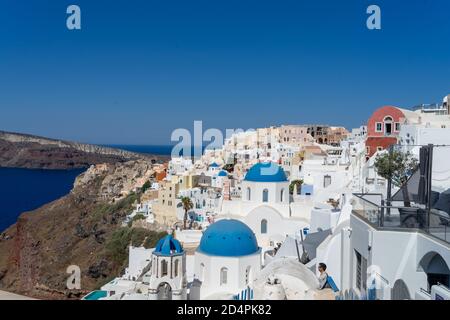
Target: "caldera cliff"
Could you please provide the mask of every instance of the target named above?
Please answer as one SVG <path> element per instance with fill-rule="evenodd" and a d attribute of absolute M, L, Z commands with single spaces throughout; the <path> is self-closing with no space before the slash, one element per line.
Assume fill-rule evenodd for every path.
<path fill-rule="evenodd" d="M 139 201 L 141 194 L 141 188 L 154 174 L 151 162 L 143 160 L 135 160 L 126 162 L 93 165 L 76 179 L 73 189 L 69 194 L 34 211 L 21 214 L 16 223 L 0 234 L 0 289 L 39 298 L 64 299 L 79 298 L 86 293 L 97 288 L 122 272 L 127 262 L 127 250 L 129 245 L 152 247 L 162 235 L 165 227 L 155 225 L 151 230 L 122 225 L 125 216 L 130 213 L 135 203 Z M 73 264 L 81 269 L 81 290 L 69 290 L 66 283 L 69 276 L 66 269 Z"/>

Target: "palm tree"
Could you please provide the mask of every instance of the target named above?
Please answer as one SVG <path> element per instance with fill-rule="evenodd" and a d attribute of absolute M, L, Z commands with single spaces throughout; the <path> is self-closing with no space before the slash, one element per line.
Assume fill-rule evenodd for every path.
<path fill-rule="evenodd" d="M 191 199 L 188 197 L 182 197 L 181 200 L 182 205 L 185 212 L 183 220 L 183 226 L 185 230 L 186 228 L 186 227 L 188 216 L 188 211 L 192 209 L 193 208 L 193 204 Z"/>

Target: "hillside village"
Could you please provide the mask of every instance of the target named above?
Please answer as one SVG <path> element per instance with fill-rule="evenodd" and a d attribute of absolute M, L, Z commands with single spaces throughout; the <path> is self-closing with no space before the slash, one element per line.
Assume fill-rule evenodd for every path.
<path fill-rule="evenodd" d="M 167 164 L 153 164 L 150 174 L 141 175 L 139 183 L 126 189 L 138 188 L 142 193 L 140 201 L 121 224 L 152 229 L 156 225 L 165 227 L 167 234 L 152 248 L 130 245 L 128 265 L 124 273 L 83 298 L 89 300 L 229 299 L 240 300 L 263 299 L 344 299 L 349 300 L 374 299 L 450 299 L 449 283 L 450 247 L 449 225 L 450 221 L 450 165 L 447 160 L 450 155 L 450 94 L 439 103 L 407 108 L 384 106 L 374 110 L 372 116 L 350 132 L 344 128 L 321 125 L 285 125 L 238 133 L 226 140 L 222 148 L 206 150 L 200 158 L 173 157 Z M 318 263 L 325 263 L 335 285 L 331 288 L 321 288 L 318 281 Z M 117 194 L 118 199 L 126 195 Z"/>

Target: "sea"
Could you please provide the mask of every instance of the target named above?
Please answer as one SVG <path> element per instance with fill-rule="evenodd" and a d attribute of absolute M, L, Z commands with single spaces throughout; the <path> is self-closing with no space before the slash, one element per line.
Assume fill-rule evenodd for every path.
<path fill-rule="evenodd" d="M 84 171 L 84 169 L 68 170 L 52 170 L 30 169 L 4 168 L 0 168 L 0 233 L 16 222 L 18 217 L 22 213 L 36 209 L 69 193 L 72 188 L 76 177 Z M 135 152 L 162 155 L 170 155 L 173 146 L 129 145 L 110 145 L 108 146 Z"/>

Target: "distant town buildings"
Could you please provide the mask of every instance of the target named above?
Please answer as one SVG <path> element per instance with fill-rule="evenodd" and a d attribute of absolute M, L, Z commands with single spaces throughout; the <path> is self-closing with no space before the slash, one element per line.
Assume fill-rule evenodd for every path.
<path fill-rule="evenodd" d="M 144 214 L 149 224 L 154 221 L 172 230 L 153 249 L 129 247 L 129 265 L 124 274 L 102 287 L 104 299 L 232 299 L 249 300 L 257 298 L 271 299 L 402 299 L 449 300 L 450 256 L 450 130 L 449 95 L 439 104 L 421 105 L 410 110 L 391 106 L 380 107 L 360 126 L 349 131 L 344 128 L 321 125 L 286 125 L 236 133 L 227 139 L 220 150 L 207 150 L 200 159 L 175 158 L 156 170 L 151 187 L 145 194 L 157 194 L 138 206 L 131 215 Z M 391 147 L 417 159 L 419 166 L 410 172 L 406 185 L 388 184 L 388 179 L 377 174 L 376 158 Z M 318 290 L 316 269 L 319 262 L 324 262 L 338 288 L 338 292 Z M 189 198 L 193 207 L 185 208 L 182 199 Z M 186 212 L 188 217 L 188 229 L 181 228 Z"/>

